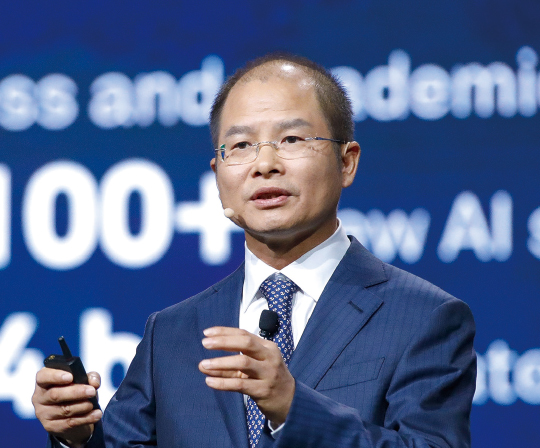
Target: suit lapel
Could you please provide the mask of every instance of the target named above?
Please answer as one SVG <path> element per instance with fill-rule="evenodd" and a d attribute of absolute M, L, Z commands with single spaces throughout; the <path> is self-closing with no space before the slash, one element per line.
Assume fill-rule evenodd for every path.
<path fill-rule="evenodd" d="M 382 304 L 382 300 L 368 291 L 368 287 L 387 281 L 382 262 L 373 256 L 353 238 L 350 248 L 332 276 L 318 302 L 292 358 L 289 368 L 295 378 L 310 387 L 315 388 L 326 372 L 353 337 L 358 333 Z M 213 326 L 223 326 L 238 327 L 239 312 L 244 278 L 244 265 L 242 264 L 233 274 L 214 286 L 215 292 L 198 306 L 198 317 L 199 335 L 206 328 Z M 214 391 L 217 403 L 222 414 L 233 446 L 237 448 L 248 448 L 247 427 L 243 396 L 237 393 Z M 225 356 L 225 352 L 204 350 L 201 345 L 201 358 Z"/>
<path fill-rule="evenodd" d="M 382 304 L 382 300 L 365 288 L 387 281 L 382 262 L 373 256 L 354 239 L 350 247 L 326 286 L 316 306 L 293 355 L 289 368 L 295 378 L 310 387 L 315 388 L 324 375 L 349 342 L 363 327 Z"/>
<path fill-rule="evenodd" d="M 234 273 L 214 286 L 215 293 L 211 295 L 202 303 L 198 307 L 198 317 L 199 335 L 204 329 L 214 326 L 238 327 L 239 313 L 244 277 L 244 265 L 242 264 Z M 219 391 L 214 391 L 215 396 L 231 439 L 233 448 L 248 448 L 247 427 L 243 398 L 242 394 L 238 393 Z M 229 352 L 205 350 L 201 344 L 202 358 L 212 358 L 229 355 Z"/>

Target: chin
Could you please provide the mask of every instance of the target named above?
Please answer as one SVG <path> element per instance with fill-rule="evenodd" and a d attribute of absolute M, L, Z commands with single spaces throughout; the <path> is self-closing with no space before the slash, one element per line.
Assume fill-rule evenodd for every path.
<path fill-rule="evenodd" d="M 250 223 L 244 228 L 254 236 L 264 239 L 265 238 L 272 238 L 289 237 L 303 232 L 306 226 L 297 220 L 285 219 L 270 219 L 258 220 L 255 222 Z"/>
<path fill-rule="evenodd" d="M 293 227 L 285 225 L 273 225 L 263 224 L 265 225 L 250 227 L 249 229 L 252 233 L 262 235 L 269 235 L 267 236 L 284 234 L 285 235 L 291 232 Z"/>
<path fill-rule="evenodd" d="M 294 228 L 296 228 L 295 223 L 292 223 L 285 220 L 265 219 L 259 219 L 257 220 L 246 220 L 246 224 L 245 229 L 253 234 L 264 236 L 265 235 L 271 236 L 272 235 L 286 234 L 290 232 Z"/>

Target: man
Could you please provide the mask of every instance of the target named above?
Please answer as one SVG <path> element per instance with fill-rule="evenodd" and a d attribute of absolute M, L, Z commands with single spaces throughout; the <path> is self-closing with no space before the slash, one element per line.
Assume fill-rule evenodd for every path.
<path fill-rule="evenodd" d="M 86 446 L 137 447 L 150 445 L 188 447 L 468 447 L 470 443 L 469 418 L 475 382 L 474 322 L 467 306 L 429 283 L 378 260 L 352 238 L 348 240 L 336 217 L 341 190 L 353 183 L 361 150 L 354 140 L 350 105 L 341 87 L 325 70 L 306 59 L 288 56 L 271 56 L 253 61 L 227 81 L 216 98 L 211 115 L 211 130 L 217 156 L 211 161 L 223 206 L 230 218 L 245 230 L 247 260 L 237 271 L 204 292 L 149 317 L 143 339 L 123 383 L 109 404 L 101 424 L 101 411 L 92 411 L 86 397 L 95 395 L 100 379 L 89 374 L 91 387 L 71 384 L 65 373 L 43 368 L 38 374 L 34 401 L 37 416 L 51 435 L 50 443 L 81 447 L 92 436 Z M 266 307 L 279 314 L 279 330 L 273 342 L 257 337 L 259 316 Z"/>

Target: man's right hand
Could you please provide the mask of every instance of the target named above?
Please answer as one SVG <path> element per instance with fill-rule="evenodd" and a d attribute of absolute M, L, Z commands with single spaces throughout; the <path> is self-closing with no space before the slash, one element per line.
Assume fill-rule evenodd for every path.
<path fill-rule="evenodd" d="M 93 404 L 87 399 L 97 395 L 97 390 L 100 385 L 100 375 L 95 372 L 88 373 L 89 385 L 73 384 L 73 377 L 70 373 L 60 370 L 47 368 L 43 368 L 36 374 L 36 385 L 32 400 L 35 410 L 36 416 L 40 421 L 46 431 L 58 438 L 61 442 L 71 447 L 82 447 L 90 437 L 94 429 L 94 425 L 103 417 L 100 409 L 93 410 Z"/>

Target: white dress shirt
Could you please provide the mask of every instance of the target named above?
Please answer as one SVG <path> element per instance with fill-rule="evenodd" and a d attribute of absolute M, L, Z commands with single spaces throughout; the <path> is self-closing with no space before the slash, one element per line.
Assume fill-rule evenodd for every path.
<path fill-rule="evenodd" d="M 260 285 L 271 275 L 277 272 L 281 272 L 296 284 L 300 289 L 293 295 L 292 312 L 292 328 L 295 348 L 296 347 L 319 298 L 336 268 L 350 246 L 350 242 L 340 222 L 338 228 L 332 236 L 284 268 L 278 271 L 257 258 L 246 246 L 245 251 L 245 277 L 239 319 L 239 327 L 252 333 L 259 334 L 259 319 L 262 311 L 269 308 L 267 301 L 259 290 Z"/>
<path fill-rule="evenodd" d="M 272 274 L 280 272 L 294 282 L 299 288 L 293 297 L 291 322 L 295 349 L 300 339 L 309 319 L 327 283 L 350 246 L 350 242 L 340 222 L 338 227 L 332 236 L 296 260 L 279 271 L 260 260 L 245 245 L 245 275 L 239 319 L 239 328 L 246 330 L 254 334 L 259 334 L 259 321 L 262 310 L 268 309 L 268 302 L 259 290 L 260 285 Z M 276 438 L 283 427 L 284 423 L 276 428 L 268 421 L 272 437 Z M 244 404 L 247 405 L 247 395 L 244 395 Z"/>

